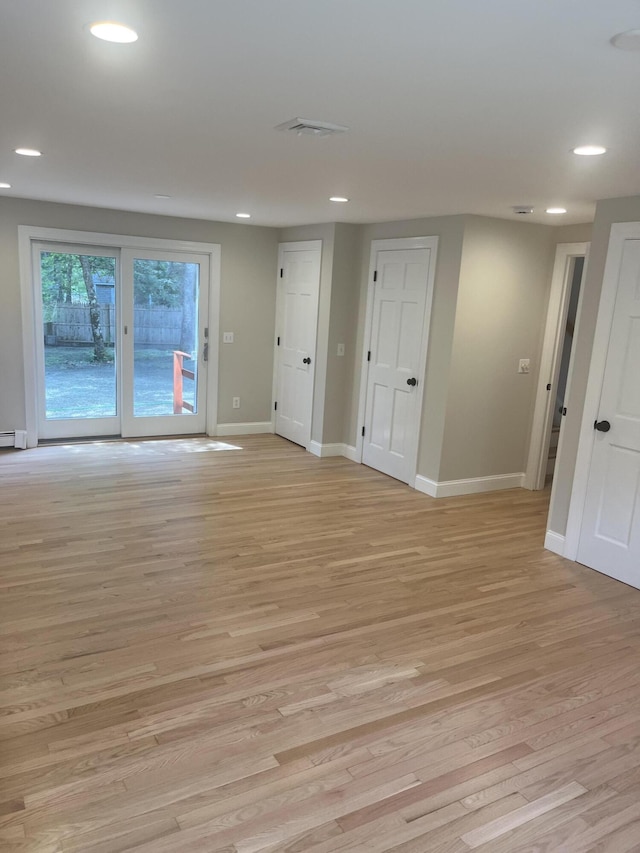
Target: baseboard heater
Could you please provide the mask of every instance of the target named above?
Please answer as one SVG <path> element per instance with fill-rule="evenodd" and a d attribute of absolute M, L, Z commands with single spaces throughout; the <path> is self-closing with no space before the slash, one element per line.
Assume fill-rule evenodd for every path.
<path fill-rule="evenodd" d="M 26 449 L 27 443 L 26 445 L 27 434 L 25 430 L 17 430 L 13 431 L 6 431 L 4 432 L 0 431 L 0 447 L 12 447 L 20 449 Z"/>

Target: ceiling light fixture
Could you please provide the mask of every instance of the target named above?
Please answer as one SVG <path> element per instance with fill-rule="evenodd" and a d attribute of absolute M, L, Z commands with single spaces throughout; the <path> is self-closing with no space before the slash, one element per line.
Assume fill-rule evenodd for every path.
<path fill-rule="evenodd" d="M 640 29 L 633 29 L 615 35 L 610 41 L 613 46 L 619 49 L 627 51 L 640 51 Z"/>
<path fill-rule="evenodd" d="M 595 156 L 605 154 L 607 149 L 605 147 L 598 145 L 582 145 L 584 146 L 579 146 L 573 149 L 573 153 L 580 156 Z"/>
<path fill-rule="evenodd" d="M 162 200 L 167 200 L 171 198 L 171 196 L 167 194 L 156 194 L 153 196 L 157 199 Z"/>
<path fill-rule="evenodd" d="M 333 196 L 329 198 L 330 201 L 336 203 L 345 203 L 349 202 L 349 198 L 345 197 L 337 196 Z"/>
<path fill-rule="evenodd" d="M 567 209 L 560 207 L 551 207 L 546 209 L 546 213 L 548 214 L 555 215 L 559 215 L 567 213 Z"/>
<path fill-rule="evenodd" d="M 251 218 L 251 214 L 243 212 L 239 212 L 235 214 L 237 218 L 246 219 L 247 219 Z"/>
<path fill-rule="evenodd" d="M 11 188 L 11 184 L 4 182 L 0 182 L 0 189 L 7 189 Z"/>
<path fill-rule="evenodd" d="M 37 157 L 41 156 L 41 152 L 39 150 L 27 148 L 16 148 L 14 153 L 24 156 L 33 157 Z"/>
<path fill-rule="evenodd" d="M 138 34 L 132 29 L 122 24 L 111 21 L 101 21 L 91 24 L 89 28 L 92 35 L 99 39 L 114 43 L 132 43 L 138 40 Z"/>

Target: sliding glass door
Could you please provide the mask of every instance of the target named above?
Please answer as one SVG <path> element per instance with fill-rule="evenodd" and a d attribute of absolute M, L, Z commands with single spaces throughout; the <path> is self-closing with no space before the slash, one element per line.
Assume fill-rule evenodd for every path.
<path fill-rule="evenodd" d="M 122 250 L 123 279 L 127 298 L 123 302 L 123 395 L 127 403 L 123 408 L 122 435 L 131 436 L 204 433 L 206 424 L 206 369 L 208 357 L 207 330 L 208 300 L 208 258 L 204 256 L 133 250 Z"/>
<path fill-rule="evenodd" d="M 39 319 L 38 387 L 39 437 L 43 439 L 124 435 L 128 437 L 204 433 L 206 426 L 206 387 L 209 260 L 207 255 L 79 247 L 66 244 L 36 244 L 33 249 Z"/>
<path fill-rule="evenodd" d="M 81 436 L 115 435 L 120 433 L 119 388 L 119 315 L 120 290 L 118 253 L 110 250 L 54 244 L 48 245 L 41 244 L 36 247 L 34 268 L 38 285 L 41 335 L 39 341 L 39 437 L 45 439 Z"/>

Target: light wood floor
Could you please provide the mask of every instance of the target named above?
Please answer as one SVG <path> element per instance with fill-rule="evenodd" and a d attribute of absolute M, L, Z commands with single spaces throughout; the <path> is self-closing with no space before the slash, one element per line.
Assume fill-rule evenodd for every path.
<path fill-rule="evenodd" d="M 192 853 L 254 853 L 258 851 L 404 853 L 640 851 L 640 593 L 542 550 L 548 495 L 520 490 L 436 501 L 345 459 L 317 459 L 276 436 L 254 436 L 230 441 L 243 449 L 219 451 L 206 439 L 52 447 L 0 455 L 1 666 L 0 671 L 0 850 L 40 853 Z"/>

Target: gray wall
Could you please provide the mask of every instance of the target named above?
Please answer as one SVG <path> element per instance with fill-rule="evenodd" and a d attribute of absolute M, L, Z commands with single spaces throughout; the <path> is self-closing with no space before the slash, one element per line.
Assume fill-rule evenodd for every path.
<path fill-rule="evenodd" d="M 277 229 L 176 218 L 9 198 L 0 201 L 0 296 L 2 300 L 0 315 L 0 430 L 25 429 L 24 378 L 22 368 L 22 327 L 18 248 L 18 225 L 26 225 L 190 241 L 217 243 L 221 245 L 221 329 L 235 332 L 235 344 L 220 346 L 219 401 L 218 422 L 270 421 L 278 234 Z M 241 410 L 232 410 L 232 396 L 241 396 Z"/>
<path fill-rule="evenodd" d="M 555 245 L 554 230 L 548 226 L 475 216 L 466 219 L 442 454 L 438 480 L 442 481 L 516 473 L 525 471 L 540 355 L 541 327 L 546 310 Z M 530 374 L 518 374 L 519 358 L 530 358 Z"/>
<path fill-rule="evenodd" d="M 584 284 L 577 333 L 574 342 L 574 355 L 570 389 L 567 401 L 567 415 L 563 426 L 561 455 L 557 461 L 554 482 L 553 497 L 549 518 L 549 529 L 561 535 L 565 534 L 582 418 L 599 304 L 612 223 L 640 221 L 640 196 L 605 200 L 598 202 L 591 237 L 591 245 L 586 276 Z"/>
<path fill-rule="evenodd" d="M 371 240 L 405 237 L 435 236 L 439 238 L 424 395 L 418 466 L 418 473 L 433 479 L 437 479 L 444 426 L 451 348 L 453 336 L 465 219 L 463 215 L 384 223 L 363 226 L 360 235 L 360 290 L 357 328 L 352 331 L 354 362 L 353 388 L 344 441 L 355 446 L 358 430 L 362 425 L 357 422 L 368 281 Z"/>
<path fill-rule="evenodd" d="M 350 415 L 356 351 L 356 335 L 359 299 L 361 239 L 361 226 L 336 224 L 335 230 L 327 371 L 323 432 L 323 443 L 343 443 Z M 342 358 L 336 354 L 339 342 L 345 344 L 345 354 Z"/>

